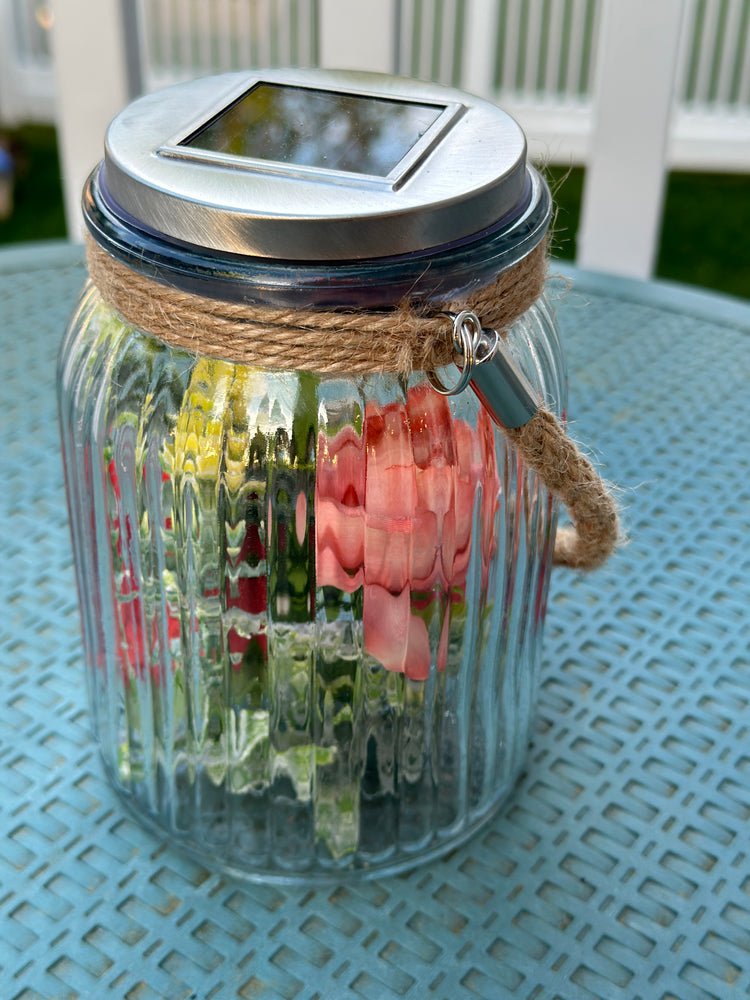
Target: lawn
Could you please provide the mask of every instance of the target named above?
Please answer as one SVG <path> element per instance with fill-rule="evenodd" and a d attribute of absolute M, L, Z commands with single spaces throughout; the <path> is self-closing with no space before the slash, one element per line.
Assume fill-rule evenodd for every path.
<path fill-rule="evenodd" d="M 60 238 L 65 236 L 65 222 L 55 130 L 51 127 L 39 125 L 28 125 L 11 132 L 0 132 L 9 142 L 16 165 L 15 194 L 15 208 L 9 219 L 0 221 L 0 243 Z"/>
<path fill-rule="evenodd" d="M 750 230 L 750 175 L 672 173 L 668 180 L 663 230 L 657 265 L 658 276 L 722 291 L 746 298 L 750 298 L 750 254 L 747 249 Z M 8 221 L 0 221 L 0 243 L 65 237 L 65 225 L 54 128 L 43 126 L 27 126 L 5 135 L 11 141 L 17 165 L 14 212 Z M 555 255 L 571 260 L 575 254 L 575 234 L 579 218 L 584 170 L 551 167 L 549 173 L 558 206 L 554 245 Z"/>
<path fill-rule="evenodd" d="M 750 299 L 750 255 L 748 248 L 750 229 L 750 175 L 706 174 L 674 172 L 668 178 L 660 248 L 657 259 L 656 275 L 666 279 L 698 285 Z M 561 167 L 551 167 L 548 172 L 558 207 L 555 229 L 554 252 L 558 257 L 572 259 L 575 255 L 575 235 L 579 219 L 584 173 L 583 169 L 577 168 L 569 171 Z"/>

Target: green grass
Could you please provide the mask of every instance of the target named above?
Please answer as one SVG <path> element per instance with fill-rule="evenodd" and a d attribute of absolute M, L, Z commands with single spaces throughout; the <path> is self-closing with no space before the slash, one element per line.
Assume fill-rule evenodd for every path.
<path fill-rule="evenodd" d="M 576 249 L 576 234 L 579 222 L 584 176 L 584 170 L 580 168 L 566 168 L 558 166 L 546 166 L 544 170 L 556 204 L 556 211 L 552 228 L 552 250 L 555 257 L 570 260 L 575 259 Z"/>
<path fill-rule="evenodd" d="M 56 135 L 52 127 L 37 125 L 27 125 L 13 131 L 0 131 L 0 135 L 9 141 L 16 165 L 14 201 L 14 211 L 8 220 L 0 221 L 0 243 L 60 238 L 65 237 L 66 233 Z"/>
<path fill-rule="evenodd" d="M 667 189 L 665 217 L 656 271 L 659 276 L 679 281 L 685 281 L 746 298 L 750 298 L 750 255 L 747 250 L 750 231 L 750 176 L 714 174 L 696 176 L 688 173 L 675 173 L 670 176 Z"/>
<path fill-rule="evenodd" d="M 656 270 L 658 276 L 750 298 L 750 255 L 747 250 L 750 227 L 750 175 L 672 173 L 668 181 L 661 244 Z M 33 125 L 2 133 L 11 142 L 17 165 L 14 212 L 9 220 L 0 222 L 0 243 L 60 238 L 66 235 L 55 132 L 52 127 Z M 582 168 L 567 169 L 555 166 L 547 170 L 558 206 L 553 247 L 555 255 L 564 259 L 574 259 L 584 176 Z"/>
<path fill-rule="evenodd" d="M 750 299 L 750 256 L 747 249 L 750 230 L 750 175 L 675 173 L 668 177 L 661 242 L 655 271 L 658 277 L 705 287 Z M 574 259 L 576 246 L 575 237 L 579 219 L 584 175 L 583 168 L 550 167 L 548 173 L 558 207 L 553 245 L 555 256 L 564 259 Z"/>

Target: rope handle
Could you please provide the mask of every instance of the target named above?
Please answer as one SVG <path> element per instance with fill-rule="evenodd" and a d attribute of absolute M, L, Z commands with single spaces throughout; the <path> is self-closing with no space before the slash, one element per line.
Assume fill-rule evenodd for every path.
<path fill-rule="evenodd" d="M 494 329 L 485 328 L 473 310 L 464 309 L 457 313 L 445 313 L 452 320 L 454 359 L 459 366 L 459 377 L 452 386 L 446 387 L 435 371 L 428 371 L 428 378 L 433 388 L 442 395 L 456 395 L 470 385 L 497 425 L 513 444 L 526 465 L 536 473 L 550 492 L 561 499 L 568 511 L 573 525 L 557 532 L 553 560 L 556 564 L 581 569 L 592 569 L 604 564 L 616 545 L 619 531 L 617 508 L 612 496 L 591 463 L 568 436 L 563 426 L 549 410 L 539 404 L 537 394 L 506 348 L 502 336 Z"/>
<path fill-rule="evenodd" d="M 583 570 L 595 569 L 605 562 L 617 545 L 619 524 L 616 502 L 589 460 L 582 453 L 555 416 L 544 407 L 540 407 L 531 419 L 520 427 L 503 429 L 528 467 L 534 471 L 552 494 L 560 498 L 569 513 L 572 524 L 557 531 L 553 560 L 555 564 Z"/>

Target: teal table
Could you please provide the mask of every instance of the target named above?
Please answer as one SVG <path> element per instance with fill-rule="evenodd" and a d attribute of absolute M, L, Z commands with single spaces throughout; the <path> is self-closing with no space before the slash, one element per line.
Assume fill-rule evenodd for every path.
<path fill-rule="evenodd" d="M 595 445 L 608 477 L 620 485 L 630 541 L 604 569 L 590 576 L 555 572 L 548 618 L 538 726 L 525 774 L 507 805 L 482 833 L 448 858 L 405 876 L 326 889 L 264 887 L 232 881 L 167 846 L 134 823 L 107 786 L 88 735 L 76 598 L 64 501 L 53 388 L 57 345 L 84 273 L 79 249 L 60 245 L 0 252 L 1 428 L 0 549 L 3 567 L 0 624 L 0 1000 L 65 1000 L 69 998 L 315 1000 L 474 1000 L 719 1000 L 750 995 L 750 306 L 684 289 L 567 272 L 574 282 L 559 308 L 571 372 L 571 415 L 573 434 Z"/>

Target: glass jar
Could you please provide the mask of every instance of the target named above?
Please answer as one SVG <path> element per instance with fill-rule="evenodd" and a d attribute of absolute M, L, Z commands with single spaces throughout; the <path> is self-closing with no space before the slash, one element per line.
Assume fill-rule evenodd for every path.
<path fill-rule="evenodd" d="M 288 880 L 398 871 L 451 850 L 486 822 L 515 785 L 529 742 L 557 511 L 553 497 L 523 461 L 474 391 L 441 396 L 425 372 L 348 374 L 250 364 L 170 344 L 132 316 L 126 318 L 89 282 L 69 325 L 59 359 L 59 394 L 65 471 L 84 636 L 91 721 L 109 779 L 142 819 L 222 867 L 257 878 Z M 178 129 L 167 97 L 153 94 L 129 107 L 110 129 L 106 159 L 88 183 L 83 206 L 91 238 L 115 260 L 167 287 L 225 302 L 253 302 L 299 309 L 393 310 L 404 297 L 438 311 L 523 261 L 544 237 L 551 209 L 546 185 L 526 163 L 522 135 L 509 210 L 480 228 L 456 232 L 455 214 L 441 243 L 401 245 L 384 255 L 375 212 L 358 220 L 361 258 L 335 252 L 337 222 L 285 243 L 281 225 L 261 255 L 254 246 L 198 244 L 168 224 L 156 180 L 127 171 L 133 121 L 168 120 L 172 149 Z M 558 416 L 565 407 L 565 372 L 552 310 L 542 295 L 506 330 L 505 345 L 538 396 Z M 410 101 L 481 110 L 520 134 L 501 111 L 454 91 L 397 80 Z M 269 77 L 273 86 L 336 92 L 353 88 L 349 77 L 308 73 Z M 224 150 L 190 148 L 183 167 L 219 171 L 227 185 L 237 182 Z M 257 85 L 246 76 L 223 78 L 212 89 L 233 107 Z M 214 124 L 221 116 L 180 87 L 180 103 Z M 392 100 L 384 80 L 365 78 L 378 100 Z M 208 201 L 169 190 L 200 215 Z M 277 176 L 252 149 L 247 167 Z M 309 166 L 296 164 L 292 184 L 309 184 Z M 333 179 L 349 198 L 354 170 Z M 433 164 L 434 138 L 426 146 L 417 171 Z M 412 213 L 430 214 L 428 199 Z"/>

